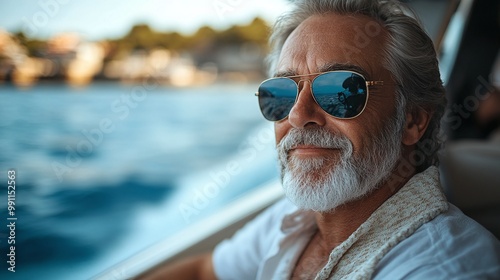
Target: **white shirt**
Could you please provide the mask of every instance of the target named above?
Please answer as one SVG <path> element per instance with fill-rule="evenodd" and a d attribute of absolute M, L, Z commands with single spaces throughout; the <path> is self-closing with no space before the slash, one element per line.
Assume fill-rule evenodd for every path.
<path fill-rule="evenodd" d="M 490 233 L 477 223 L 463 214 L 459 209 L 450 204 L 448 210 L 420 227 L 414 233 L 391 249 L 379 262 L 373 275 L 374 279 L 500 279 L 500 242 Z M 287 200 L 283 199 L 268 209 L 240 230 L 230 239 L 224 241 L 217 246 L 213 255 L 213 263 L 216 275 L 220 280 L 247 279 L 288 279 L 298 258 L 316 229 L 313 212 L 299 210 Z"/>

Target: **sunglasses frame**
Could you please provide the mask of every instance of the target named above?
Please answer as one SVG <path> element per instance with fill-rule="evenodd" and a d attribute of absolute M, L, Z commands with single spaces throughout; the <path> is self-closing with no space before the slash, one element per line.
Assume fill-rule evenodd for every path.
<path fill-rule="evenodd" d="M 312 95 L 313 99 L 316 103 L 324 112 L 333 117 L 337 119 L 343 120 L 347 120 L 355 118 L 362 114 L 367 106 L 370 94 L 370 86 L 383 86 L 385 81 L 377 80 L 368 80 L 361 74 L 355 71 L 347 70 L 333 70 L 329 71 L 314 73 L 307 74 L 288 76 L 278 77 L 274 77 L 267 79 L 260 83 L 259 88 L 268 81 L 277 79 L 286 78 L 292 80 L 296 85 L 297 90 L 293 107 L 296 103 L 300 92 L 299 88 L 299 84 L 304 81 L 309 81 L 310 83 L 309 87 Z M 356 115 L 352 117 L 339 117 L 332 115 L 324 110 L 320 104 L 317 101 L 312 88 L 315 79 L 322 75 L 330 73 L 335 73 L 337 72 L 349 72 L 357 75 L 361 77 L 365 80 L 366 86 L 366 100 L 362 110 Z M 289 116 L 290 112 L 283 118 L 278 120 L 272 122 L 277 122 L 281 121 L 285 119 Z M 317 76 L 312 79 L 301 79 L 304 77 L 312 76 L 315 75 Z M 259 93 L 258 90 L 255 94 L 255 96 L 259 97 Z M 294 78 L 301 78 L 299 81 L 294 80 Z"/>

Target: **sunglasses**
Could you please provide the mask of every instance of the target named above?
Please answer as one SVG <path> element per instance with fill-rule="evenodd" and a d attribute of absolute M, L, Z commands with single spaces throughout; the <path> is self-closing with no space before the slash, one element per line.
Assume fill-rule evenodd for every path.
<path fill-rule="evenodd" d="M 286 118 L 289 114 L 297 99 L 299 91 L 299 84 L 304 81 L 309 79 L 302 78 L 313 75 L 318 75 L 311 81 L 311 90 L 314 100 L 325 112 L 334 117 L 340 119 L 351 119 L 360 115 L 366 106 L 369 94 L 367 86 L 383 85 L 383 81 L 367 81 L 361 74 L 351 71 L 343 71 L 330 71 L 326 72 L 275 78 L 268 79 L 261 83 L 256 94 L 262 114 L 268 121 L 279 121 Z"/>

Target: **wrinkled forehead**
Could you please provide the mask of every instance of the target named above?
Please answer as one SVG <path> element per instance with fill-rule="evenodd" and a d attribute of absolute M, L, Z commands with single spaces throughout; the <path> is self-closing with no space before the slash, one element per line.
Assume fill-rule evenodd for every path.
<path fill-rule="evenodd" d="M 351 65 L 356 66 L 369 76 L 382 75 L 384 70 L 382 63 L 387 37 L 387 32 L 381 24 L 368 16 L 360 15 L 341 15 L 333 13 L 328 14 L 316 15 L 311 16 L 301 23 L 290 35 L 285 42 L 281 51 L 276 71 L 281 72 L 287 71 L 297 74 L 320 72 L 325 65 Z"/>

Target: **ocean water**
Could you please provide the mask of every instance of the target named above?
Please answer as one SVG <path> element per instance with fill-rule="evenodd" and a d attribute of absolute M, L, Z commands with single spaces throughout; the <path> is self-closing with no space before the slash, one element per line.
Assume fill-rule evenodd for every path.
<path fill-rule="evenodd" d="M 254 85 L 222 85 L 183 89 L 145 85 L 125 86 L 112 83 L 96 83 L 84 88 L 74 88 L 60 84 L 43 84 L 27 89 L 20 89 L 7 85 L 0 85 L 0 181 L 4 187 L 0 191 L 0 279 L 88 279 L 116 263 L 159 241 L 214 212 L 251 189 L 277 177 L 272 125 L 264 120 L 258 109 Z M 9 254 L 7 219 L 7 169 L 16 170 L 15 231 L 15 273 L 9 272 L 7 260 Z M 209 186 L 218 188 L 209 197 L 205 196 L 200 206 L 199 197 Z M 188 213 L 185 209 L 196 209 Z"/>

